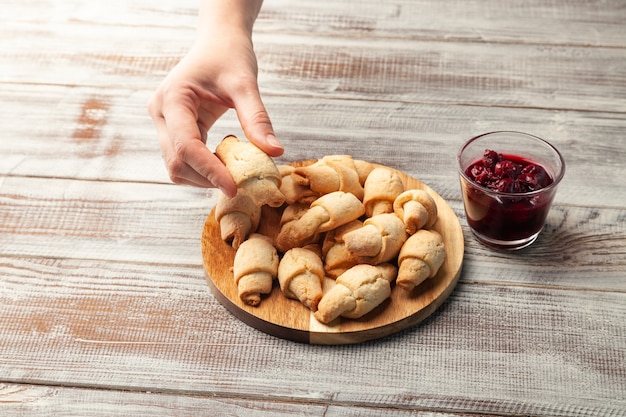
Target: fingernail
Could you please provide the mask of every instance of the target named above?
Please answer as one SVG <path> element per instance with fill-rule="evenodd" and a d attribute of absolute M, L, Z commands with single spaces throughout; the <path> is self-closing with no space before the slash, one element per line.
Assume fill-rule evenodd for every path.
<path fill-rule="evenodd" d="M 281 148 L 282 150 L 282 146 L 281 144 L 275 136 L 276 135 L 270 134 L 269 133 L 266 137 L 266 142 L 270 145 L 275 148 Z"/>

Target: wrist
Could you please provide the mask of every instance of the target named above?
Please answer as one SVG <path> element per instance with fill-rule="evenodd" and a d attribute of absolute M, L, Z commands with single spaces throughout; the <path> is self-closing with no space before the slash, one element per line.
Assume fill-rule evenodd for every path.
<path fill-rule="evenodd" d="M 229 34 L 237 36 L 244 35 L 249 38 L 251 38 L 253 26 L 262 4 L 262 0 L 200 0 L 200 4 L 198 26 L 198 36 L 202 38 L 218 36 L 228 36 Z"/>

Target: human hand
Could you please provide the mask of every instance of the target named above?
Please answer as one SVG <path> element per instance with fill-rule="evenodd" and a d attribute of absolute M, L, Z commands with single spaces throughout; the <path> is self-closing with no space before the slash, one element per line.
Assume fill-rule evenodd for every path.
<path fill-rule="evenodd" d="M 230 197 L 236 195 L 236 185 L 223 163 L 206 147 L 207 133 L 218 119 L 230 108 L 234 108 L 245 135 L 249 140 L 272 157 L 279 156 L 285 151 L 275 137 L 271 122 L 260 96 L 257 81 L 257 63 L 250 37 L 245 32 L 197 41 L 184 58 L 171 71 L 158 88 L 148 104 L 149 112 L 156 127 L 162 154 L 171 179 L 174 183 L 213 188 L 217 187 Z"/>

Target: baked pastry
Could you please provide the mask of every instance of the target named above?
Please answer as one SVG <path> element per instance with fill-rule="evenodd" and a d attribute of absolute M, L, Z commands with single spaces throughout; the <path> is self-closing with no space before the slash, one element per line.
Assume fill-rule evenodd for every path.
<path fill-rule="evenodd" d="M 394 213 L 393 205 L 395 198 L 404 191 L 404 186 L 400 177 L 397 173 L 389 169 L 381 167 L 377 167 L 371 171 L 364 184 L 364 196 L 363 201 L 365 208 L 365 214 L 369 217 L 384 213 Z"/>
<path fill-rule="evenodd" d="M 407 239 L 407 235 L 404 229 L 404 224 L 394 213 L 384 213 L 366 219 L 362 227 L 348 232 L 343 235 L 343 240 L 349 252 L 357 256 L 361 262 L 368 263 L 373 265 L 389 261 L 398 255 L 401 247 Z"/>
<path fill-rule="evenodd" d="M 280 230 L 291 230 L 296 227 L 296 225 L 302 216 L 309 211 L 310 205 L 302 203 L 295 203 L 285 207 L 282 213 L 280 221 Z M 275 245 L 278 250 L 283 253 L 294 247 L 300 247 L 320 241 L 320 233 L 314 232 L 313 234 L 306 236 L 299 237 L 293 236 L 286 240 L 282 235 L 279 239 L 278 234 L 275 238 Z"/>
<path fill-rule="evenodd" d="M 411 235 L 421 228 L 430 228 L 436 223 L 438 214 L 436 204 L 433 198 L 426 191 L 417 189 L 411 189 L 404 192 L 397 196 L 393 204 L 394 211 L 399 218 L 405 223 L 406 232 Z"/>
<path fill-rule="evenodd" d="M 324 238 L 322 246 L 322 252 L 324 263 L 324 268 L 327 276 L 335 279 L 348 269 L 359 263 L 358 257 L 351 253 L 347 248 L 343 239 L 343 235 L 348 232 L 362 227 L 363 222 L 357 219 L 327 232 Z"/>
<path fill-rule="evenodd" d="M 281 184 L 279 189 L 285 197 L 285 201 L 287 204 L 302 203 L 310 204 L 311 203 L 320 196 L 320 195 L 312 190 L 307 186 L 296 183 L 293 176 L 291 175 L 294 171 L 296 167 L 289 165 L 283 165 L 285 164 L 277 166 L 281 175 Z"/>
<path fill-rule="evenodd" d="M 272 207 L 280 207 L 286 199 L 279 188 L 281 184 L 282 178 L 278 169 L 272 158 L 250 142 L 240 141 L 236 136 L 226 136 L 216 148 L 216 154 L 225 165 L 238 188 L 244 188 L 259 207 L 266 204 Z"/>
<path fill-rule="evenodd" d="M 343 242 L 343 235 L 353 230 L 358 229 L 362 227 L 363 223 L 360 219 L 356 219 L 351 221 L 337 227 L 325 233 L 321 248 L 322 256 L 325 257 L 330 249 L 337 243 Z"/>
<path fill-rule="evenodd" d="M 296 168 L 292 174 L 295 183 L 309 188 L 313 191 L 321 195 L 327 194 L 336 191 L 342 191 L 354 194 L 360 200 L 362 200 L 364 191 L 352 157 L 347 155 L 328 155 L 310 165 Z"/>
<path fill-rule="evenodd" d="M 399 267 L 396 285 L 407 291 L 411 291 L 425 280 L 434 277 L 442 266 L 445 259 L 445 249 L 442 236 L 437 232 L 433 230 L 421 229 L 409 237 L 402 247 L 398 256 L 398 263 Z"/>
<path fill-rule="evenodd" d="M 357 174 L 358 182 L 362 187 L 368 174 L 373 168 L 371 163 L 354 159 L 349 155 L 342 154 L 326 155 L 322 159 L 323 162 L 329 164 L 340 164 L 350 168 L 350 170 L 354 170 Z M 364 196 L 360 193 L 359 188 L 356 188 L 357 192 L 356 196 L 360 199 Z"/>
<path fill-rule="evenodd" d="M 276 238 L 276 246 L 280 251 L 284 252 L 294 247 L 302 246 L 302 242 L 317 233 L 321 233 L 331 230 L 358 218 L 364 213 L 364 208 L 362 203 L 357 197 L 350 193 L 341 191 L 336 191 L 331 193 L 323 195 L 314 201 L 306 212 L 297 220 L 283 224 Z"/>
<path fill-rule="evenodd" d="M 363 186 L 371 171 L 376 167 L 371 163 L 363 160 L 357 159 L 353 159 L 354 165 L 359 177 L 359 181 Z"/>
<path fill-rule="evenodd" d="M 323 294 L 322 290 L 322 286 L 324 278 L 324 269 L 322 259 L 320 258 L 319 249 L 310 246 L 302 248 L 298 247 L 288 250 L 281 259 L 278 268 L 278 278 L 282 292 L 288 298 L 299 300 L 304 305 L 313 311 L 316 311 Z"/>
<path fill-rule="evenodd" d="M 252 306 L 256 306 L 260 304 L 262 295 L 271 293 L 273 281 L 277 276 L 279 262 L 279 258 L 276 250 L 270 238 L 264 235 L 253 233 L 246 241 L 242 242 L 235 254 L 233 268 L 234 282 L 238 289 L 238 294 L 241 300 L 246 304 Z"/>
<path fill-rule="evenodd" d="M 336 284 L 322 297 L 314 316 L 320 322 L 327 324 L 341 316 L 352 319 L 361 317 L 374 309 L 391 295 L 391 281 L 396 277 L 396 267 L 391 264 L 383 264 L 376 266 L 365 264 L 359 264 L 347 270 L 336 279 Z"/>
<path fill-rule="evenodd" d="M 327 276 L 331 278 L 335 279 L 344 272 L 357 264 L 361 263 L 359 259 L 348 250 L 344 242 L 337 242 L 329 249 L 324 259 L 324 268 Z"/>
<path fill-rule="evenodd" d="M 239 246 L 249 235 L 257 230 L 261 216 L 261 209 L 248 194 L 244 189 L 239 188 L 235 197 L 231 198 L 220 192 L 215 209 L 215 217 L 220 226 L 221 237 L 225 242 L 230 242 L 233 248 L 237 249 Z"/>

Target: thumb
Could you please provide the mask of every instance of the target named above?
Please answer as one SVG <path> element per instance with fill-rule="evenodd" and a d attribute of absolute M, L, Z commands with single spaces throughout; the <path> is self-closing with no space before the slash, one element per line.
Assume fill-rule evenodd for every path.
<path fill-rule="evenodd" d="M 244 133 L 249 140 L 269 155 L 273 157 L 279 156 L 283 154 L 284 148 L 277 139 L 274 132 L 270 118 L 257 90 L 241 98 L 234 103 L 238 118 L 243 129 Z"/>

